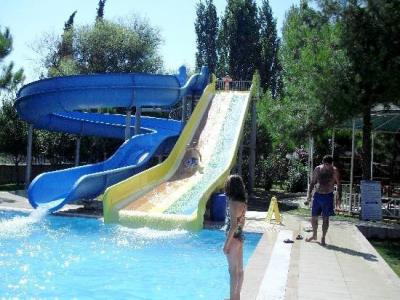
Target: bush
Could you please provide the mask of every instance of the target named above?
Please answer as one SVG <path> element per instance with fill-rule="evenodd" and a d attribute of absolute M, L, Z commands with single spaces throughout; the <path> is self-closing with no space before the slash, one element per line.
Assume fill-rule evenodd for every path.
<path fill-rule="evenodd" d="M 288 168 L 288 177 L 286 181 L 286 187 L 287 191 L 292 192 L 302 192 L 306 190 L 307 186 L 307 166 L 302 163 L 301 160 L 295 158 L 291 158 L 289 161 Z"/>

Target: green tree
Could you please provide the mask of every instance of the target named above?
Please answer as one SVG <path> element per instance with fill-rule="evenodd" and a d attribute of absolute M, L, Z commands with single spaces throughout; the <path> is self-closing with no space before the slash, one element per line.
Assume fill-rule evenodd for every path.
<path fill-rule="evenodd" d="M 158 49 L 161 42 L 158 30 L 152 27 L 145 21 L 136 16 L 129 19 L 116 22 L 111 22 L 104 19 L 91 25 L 81 26 L 74 26 L 75 11 L 69 18 L 64 27 L 63 35 L 54 42 L 46 36 L 38 50 L 45 53 L 45 59 L 42 65 L 48 77 L 78 74 L 87 74 L 105 72 L 147 72 L 152 73 L 161 71 L 162 61 L 158 53 Z M 74 148 L 75 142 L 71 135 L 39 131 L 37 140 L 41 143 L 41 151 L 54 165 L 63 160 L 72 160 L 74 156 Z M 86 159 L 85 152 L 91 152 L 90 161 L 103 160 L 120 141 L 96 138 L 87 138 L 81 147 L 82 159 Z M 94 145 L 100 148 L 99 153 L 92 150 Z M 86 144 L 90 150 L 86 151 Z"/>
<path fill-rule="evenodd" d="M 289 138 L 289 142 L 298 141 L 310 134 L 317 138 L 327 129 L 331 129 L 345 120 L 361 114 L 364 120 L 363 137 L 363 179 L 370 179 L 371 141 L 371 109 L 375 104 L 399 103 L 398 88 L 400 81 L 400 40 L 400 2 L 393 0 L 346 1 L 324 0 L 316 1 L 319 6 L 310 6 L 308 1 L 303 0 L 299 7 L 292 7 L 288 14 L 283 28 L 281 56 L 284 69 L 284 97 L 279 101 L 267 101 L 266 106 L 265 119 L 271 128 L 270 132 L 274 134 L 277 141 Z M 268 121 L 267 116 L 272 120 L 279 120 L 279 122 Z"/>
<path fill-rule="evenodd" d="M 400 2 L 396 0 L 363 0 L 357 1 L 351 0 L 345 7 L 342 15 L 343 33 L 341 37 L 342 44 L 350 60 L 350 73 L 352 85 L 358 106 L 358 110 L 363 114 L 363 158 L 362 162 L 363 172 L 363 179 L 370 179 L 371 145 L 371 109 L 375 104 L 400 103 L 398 93 L 400 82 Z"/>
<path fill-rule="evenodd" d="M 274 99 L 277 98 L 282 87 L 281 72 L 281 66 L 278 55 L 280 45 L 280 41 L 277 34 L 276 21 L 273 17 L 271 8 L 268 0 L 263 0 L 259 13 L 260 31 L 260 43 L 261 47 L 260 62 L 260 67 L 259 67 L 261 79 L 262 87 L 269 90 Z"/>
<path fill-rule="evenodd" d="M 17 72 L 13 72 L 14 64 L 15 63 L 11 62 L 7 65 L 2 67 L 0 74 L 0 89 L 5 88 L 11 89 L 15 88 L 18 84 L 22 83 L 25 78 L 24 76 L 23 69 L 19 69 Z M 3 63 L 3 59 L 8 55 L 9 55 L 12 50 L 12 46 L 13 40 L 10 32 L 8 28 L 4 28 L 4 32 L 0 26 L 0 63 Z"/>
<path fill-rule="evenodd" d="M 135 21 L 131 24 L 127 26 L 114 23 L 105 20 L 93 26 L 83 26 L 78 29 L 75 40 L 75 58 L 79 72 L 80 73 L 119 72 L 149 72 L 153 73 L 160 70 L 162 63 L 161 59 L 157 52 L 158 47 L 161 41 L 156 30 L 150 27 L 147 23 Z"/>
<path fill-rule="evenodd" d="M 13 92 L 3 93 L 1 94 L 2 100 L 1 99 L 0 118 L 0 153 L 5 154 L 11 156 L 16 169 L 17 179 L 18 182 L 19 165 L 24 159 L 26 154 L 27 134 L 27 124 L 21 120 L 18 116 L 16 111 L 13 105 L 15 97 L 15 88 Z"/>
<path fill-rule="evenodd" d="M 233 78 L 239 80 L 251 80 L 254 73 L 259 67 L 260 47 L 260 25 L 258 21 L 258 9 L 254 0 L 229 0 L 226 7 L 224 16 L 221 22 L 220 31 L 218 41 L 219 51 L 219 76 L 223 76 L 227 72 Z"/>
<path fill-rule="evenodd" d="M 197 38 L 196 41 L 197 45 L 196 60 L 196 66 L 198 69 L 202 67 L 200 66 L 207 65 L 211 73 L 215 73 L 216 69 L 217 59 L 217 46 L 218 24 L 218 19 L 216 9 L 213 0 L 205 0 L 205 3 L 201 0 L 196 4 L 196 13 L 195 30 Z"/>
<path fill-rule="evenodd" d="M 27 125 L 19 119 L 13 105 L 17 89 L 25 79 L 22 68 L 14 73 L 13 70 L 13 64 L 12 62 L 7 66 L 3 67 L 3 71 L 0 75 L 0 95 L 1 99 L 0 108 L 0 153 L 11 155 L 15 164 L 17 174 L 18 176 L 18 166 L 24 156 L 27 134 Z M 3 60 L 11 51 L 12 49 L 12 37 L 7 27 L 3 32 L 0 27 L 0 64 Z"/>
<path fill-rule="evenodd" d="M 322 12 L 310 7 L 307 1 L 302 1 L 299 7 L 294 6 L 289 10 L 284 24 L 282 36 L 281 59 L 284 68 L 283 77 L 283 96 L 279 101 L 267 100 L 265 120 L 269 125 L 276 141 L 284 141 L 290 145 L 303 141 L 309 135 L 317 136 L 323 133 L 324 129 L 331 128 L 349 117 L 350 108 L 355 102 L 348 73 L 349 60 L 344 49 L 340 47 L 341 24 L 334 22 Z"/>
<path fill-rule="evenodd" d="M 48 72 L 48 77 L 62 76 L 69 75 L 77 73 L 77 69 L 76 64 L 73 58 L 74 56 L 73 41 L 74 29 L 73 25 L 75 16 L 78 11 L 74 11 L 65 23 L 63 33 L 61 37 L 61 40 L 57 46 L 57 50 L 53 52 L 49 61 Z"/>
<path fill-rule="evenodd" d="M 147 21 L 142 19 L 137 16 L 132 16 L 131 18 L 114 22 L 106 20 L 89 25 L 79 26 L 73 26 L 73 23 L 67 21 L 62 37 L 56 38 L 46 35 L 37 43 L 36 48 L 38 55 L 42 59 L 39 63 L 42 69 L 47 70 L 45 77 L 50 77 L 62 75 L 85 74 L 108 72 L 146 72 L 153 73 L 161 71 L 162 67 L 162 60 L 158 51 L 162 41 L 158 29 L 151 27 Z"/>
<path fill-rule="evenodd" d="M 100 22 L 103 21 L 104 17 L 104 8 L 106 0 L 99 0 L 98 5 L 96 18 L 96 22 Z"/>

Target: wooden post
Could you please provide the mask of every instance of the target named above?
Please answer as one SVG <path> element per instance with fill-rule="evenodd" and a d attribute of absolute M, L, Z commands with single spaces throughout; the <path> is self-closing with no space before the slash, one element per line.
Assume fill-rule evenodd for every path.
<path fill-rule="evenodd" d="M 33 124 L 29 124 L 28 133 L 27 156 L 26 154 L 26 169 L 25 184 L 25 188 L 28 189 L 30 182 L 31 175 L 32 155 L 32 150 L 33 130 Z"/>

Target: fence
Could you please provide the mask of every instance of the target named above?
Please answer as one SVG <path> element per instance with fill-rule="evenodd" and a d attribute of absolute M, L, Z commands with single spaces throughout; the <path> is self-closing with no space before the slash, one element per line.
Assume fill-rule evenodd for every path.
<path fill-rule="evenodd" d="M 25 181 L 25 177 L 26 165 L 20 165 L 16 169 L 15 165 L 11 165 L 7 164 L 8 165 L 0 165 L 0 184 L 5 184 L 14 183 L 18 182 L 23 184 Z M 31 179 L 42 173 L 61 169 L 73 167 L 73 164 L 62 164 L 58 165 L 42 164 L 37 165 L 33 163 L 32 168 L 32 172 Z"/>
<path fill-rule="evenodd" d="M 223 80 L 217 80 L 216 85 L 216 90 L 221 90 L 240 91 L 249 91 L 252 83 L 251 81 L 236 81 L 226 82 Z"/>
<path fill-rule="evenodd" d="M 339 207 L 338 206 L 338 211 L 346 212 L 352 214 L 361 214 L 361 197 L 360 186 L 356 184 L 353 185 L 351 199 L 350 196 L 350 184 L 342 184 L 342 194 L 341 203 Z M 400 219 L 400 196 L 391 195 L 387 195 L 383 194 L 382 199 L 382 217 Z"/>

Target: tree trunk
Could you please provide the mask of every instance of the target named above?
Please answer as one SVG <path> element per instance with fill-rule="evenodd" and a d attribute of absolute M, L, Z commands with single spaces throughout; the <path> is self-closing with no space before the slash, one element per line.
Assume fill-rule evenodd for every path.
<path fill-rule="evenodd" d="M 371 108 L 369 104 L 364 107 L 363 112 L 363 143 L 362 147 L 363 149 L 362 154 L 363 152 L 362 163 L 362 179 L 365 180 L 370 180 L 371 178 L 371 170 L 370 166 L 371 162 L 371 133 L 372 129 L 371 118 Z"/>

